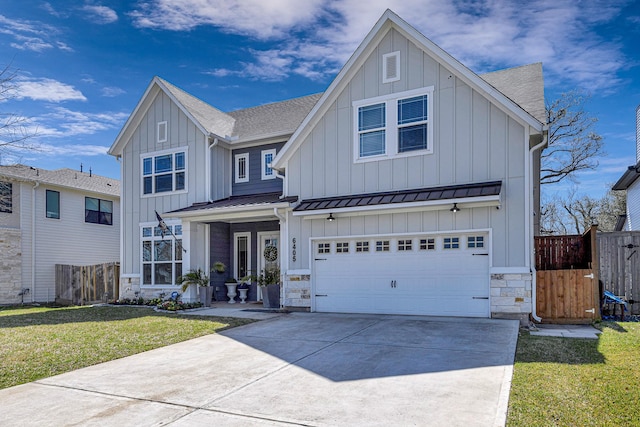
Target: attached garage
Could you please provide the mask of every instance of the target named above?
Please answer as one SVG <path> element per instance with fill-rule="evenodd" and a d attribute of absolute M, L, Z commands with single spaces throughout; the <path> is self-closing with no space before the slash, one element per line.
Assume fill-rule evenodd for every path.
<path fill-rule="evenodd" d="M 315 311 L 330 312 L 427 315 L 442 316 L 490 317 L 490 273 L 489 237 L 487 231 L 435 235 L 396 235 L 369 237 L 348 237 L 337 239 L 313 241 L 312 273 L 313 281 L 313 302 Z"/>

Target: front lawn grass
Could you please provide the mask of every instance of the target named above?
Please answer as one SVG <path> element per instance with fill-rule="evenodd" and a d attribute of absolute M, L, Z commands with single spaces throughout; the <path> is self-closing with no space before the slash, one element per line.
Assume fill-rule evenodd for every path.
<path fill-rule="evenodd" d="M 530 336 L 527 331 L 521 333 L 518 340 L 507 422 L 507 427 L 526 426 L 640 426 L 640 323 L 624 322 L 603 322 L 598 326 L 603 332 L 597 340 Z"/>
<path fill-rule="evenodd" d="M 147 307 L 101 306 L 95 307 L 52 308 L 38 307 L 0 309 L 0 388 L 5 388 L 107 361 L 116 359 L 252 322 L 252 320 L 158 313 Z"/>

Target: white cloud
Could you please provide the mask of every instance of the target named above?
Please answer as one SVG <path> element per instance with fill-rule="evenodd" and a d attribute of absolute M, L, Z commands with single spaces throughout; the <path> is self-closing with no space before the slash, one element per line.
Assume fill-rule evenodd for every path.
<path fill-rule="evenodd" d="M 126 93 L 126 91 L 118 87 L 104 87 L 102 89 L 101 88 L 102 96 L 107 97 L 116 97 L 125 93 Z"/>
<path fill-rule="evenodd" d="M 87 18 L 91 21 L 97 24 L 108 24 L 118 21 L 118 16 L 116 11 L 106 6 L 98 5 L 86 5 L 81 8 L 81 10 L 87 13 Z"/>
<path fill-rule="evenodd" d="M 0 14 L 0 33 L 8 35 L 15 40 L 9 44 L 11 47 L 21 50 L 29 50 L 39 52 L 56 47 L 61 50 L 68 51 L 73 51 L 68 45 L 55 39 L 59 33 L 58 29 L 48 24 L 42 22 L 16 19 L 11 19 Z"/>
<path fill-rule="evenodd" d="M 252 51 L 255 61 L 243 63 L 243 69 L 217 69 L 209 72 L 219 77 L 235 75 L 268 80 L 281 79 L 294 73 L 313 79 L 331 76 L 344 64 L 386 8 L 391 9 L 460 61 L 478 73 L 535 62 L 543 62 L 546 82 L 551 83 L 570 83 L 590 91 L 606 90 L 620 83 L 618 73 L 628 65 L 619 43 L 605 39 L 597 30 L 596 26 L 609 23 L 620 14 L 628 0 L 576 2 L 572 0 L 531 0 L 525 4 L 509 0 L 453 1 L 445 0 L 359 0 L 309 1 L 301 8 L 297 0 L 262 1 L 257 0 L 145 0 L 131 14 L 137 26 L 159 29 L 186 31 L 200 25 L 213 25 L 226 32 L 279 42 L 279 50 Z M 267 62 L 264 55 L 272 55 Z"/>
<path fill-rule="evenodd" d="M 74 100 L 87 101 L 86 97 L 80 91 L 69 85 L 55 80 L 46 78 L 34 79 L 25 79 L 21 78 L 16 81 L 16 99 L 29 98 L 33 100 L 41 101 L 58 102 Z"/>
<path fill-rule="evenodd" d="M 117 129 L 123 125 L 129 114 L 124 112 L 114 112 L 94 113 L 75 111 L 66 108 L 58 107 L 51 112 L 33 119 L 34 126 L 37 126 L 36 130 L 39 137 L 54 137 L 56 138 L 95 134 L 102 131 Z"/>

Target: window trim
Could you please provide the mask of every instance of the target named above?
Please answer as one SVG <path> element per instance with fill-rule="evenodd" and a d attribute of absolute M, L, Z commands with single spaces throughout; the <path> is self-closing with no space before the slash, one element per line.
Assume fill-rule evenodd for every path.
<path fill-rule="evenodd" d="M 60 219 L 61 217 L 61 198 L 60 191 L 46 189 L 45 194 L 45 214 L 46 218 L 51 219 Z M 50 216 L 49 213 L 49 208 L 48 203 L 49 205 L 48 194 L 50 193 L 56 193 L 57 195 L 57 216 Z"/>
<path fill-rule="evenodd" d="M 276 156 L 276 149 L 261 150 L 261 179 L 265 180 L 276 179 L 276 171 L 269 166 L 273 160 Z M 272 160 L 267 165 L 266 158 L 268 154 L 272 154 Z M 271 175 L 266 175 L 266 169 L 268 166 L 271 171 Z"/>
<path fill-rule="evenodd" d="M 155 235 L 155 230 L 158 226 L 158 222 L 146 222 L 139 225 L 140 259 L 139 257 L 140 269 L 140 286 L 147 289 L 172 288 L 176 288 L 180 285 L 176 283 L 178 275 L 176 274 L 175 265 L 177 262 L 175 254 L 177 250 L 182 251 L 182 248 L 178 248 L 176 240 L 172 235 L 165 235 L 164 239 L 171 241 L 171 258 L 173 281 L 175 283 L 167 284 L 155 284 L 155 275 L 154 268 L 156 261 L 154 261 L 154 242 L 164 240 L 160 237 Z M 151 241 L 151 261 L 146 263 L 151 265 L 151 283 L 144 283 L 144 241 Z M 165 224 L 175 230 L 175 226 L 184 226 L 180 220 L 170 219 L 164 219 Z M 182 232 L 176 236 L 182 246 L 184 239 L 184 235 Z M 151 228 L 151 236 L 144 237 L 144 228 Z M 184 252 L 182 252 L 182 259 L 178 262 L 184 267 Z M 182 273 L 184 273 L 183 269 L 181 268 Z"/>
<path fill-rule="evenodd" d="M 243 278 L 239 276 L 238 267 L 238 238 L 243 237 L 247 237 L 247 272 L 251 272 L 252 250 L 251 252 L 252 244 L 252 232 L 237 232 L 233 234 L 233 273 L 235 278 L 239 281 Z"/>
<path fill-rule="evenodd" d="M 240 183 L 249 182 L 249 154 L 247 151 L 246 153 L 236 154 L 234 157 L 234 183 Z M 245 159 L 245 176 L 240 178 L 239 174 L 239 165 L 241 159 Z"/>
<path fill-rule="evenodd" d="M 433 153 L 434 140 L 433 139 L 433 129 L 435 121 L 434 117 L 433 98 L 434 86 L 429 86 L 421 88 L 370 98 L 354 101 L 352 103 L 353 133 L 353 145 L 354 163 L 359 163 L 429 154 Z M 427 123 L 427 148 L 424 149 L 399 152 L 398 130 L 408 124 L 398 125 L 398 101 L 414 97 L 427 95 L 427 120 L 419 123 Z M 360 156 L 359 131 L 359 108 L 384 103 L 385 105 L 385 119 L 384 136 L 385 142 L 384 153 L 370 156 Z"/>
<path fill-rule="evenodd" d="M 188 193 L 188 172 L 189 168 L 188 161 L 188 146 L 169 149 L 143 153 L 140 154 L 140 169 L 139 173 L 140 181 L 140 197 L 144 198 Z M 158 175 L 164 175 L 170 173 L 172 176 L 172 188 L 175 188 L 176 182 L 176 174 L 179 172 L 184 172 L 184 189 L 161 192 L 155 192 L 155 177 Z M 165 155 L 172 155 L 172 168 L 170 172 L 155 173 L 155 158 Z M 184 169 L 176 170 L 175 167 L 175 154 L 179 153 L 184 153 Z M 144 193 L 144 177 L 152 177 L 152 193 Z M 152 166 L 152 171 L 150 175 L 144 175 L 144 160 L 151 158 Z"/>
<path fill-rule="evenodd" d="M 162 143 L 167 142 L 168 138 L 168 122 L 166 121 L 161 121 L 157 123 L 156 143 Z M 160 136 L 163 135 L 163 137 Z M 162 133 L 161 131 L 162 128 Z"/>

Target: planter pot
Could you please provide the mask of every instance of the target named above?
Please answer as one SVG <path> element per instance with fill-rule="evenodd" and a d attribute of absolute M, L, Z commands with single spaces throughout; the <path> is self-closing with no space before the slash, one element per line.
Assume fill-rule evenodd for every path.
<path fill-rule="evenodd" d="M 263 307 L 268 308 L 280 308 L 280 284 L 271 284 L 263 287 L 262 288 Z"/>
<path fill-rule="evenodd" d="M 210 285 L 205 287 L 199 287 L 200 302 L 201 302 L 204 307 L 210 307 L 212 299 L 213 293 L 213 289 Z"/>
<path fill-rule="evenodd" d="M 233 304 L 236 303 L 235 298 L 237 294 L 236 290 L 238 285 L 236 284 L 238 283 L 227 283 L 226 286 L 228 290 L 227 295 L 229 299 L 229 304 Z"/>
<path fill-rule="evenodd" d="M 250 290 L 247 288 L 240 288 L 238 289 L 240 300 L 241 305 L 246 303 L 247 293 Z"/>
<path fill-rule="evenodd" d="M 227 299 L 226 295 L 227 291 L 226 287 L 225 287 L 221 285 L 215 287 L 215 297 L 216 301 L 220 302 L 222 301 L 226 301 Z"/>

